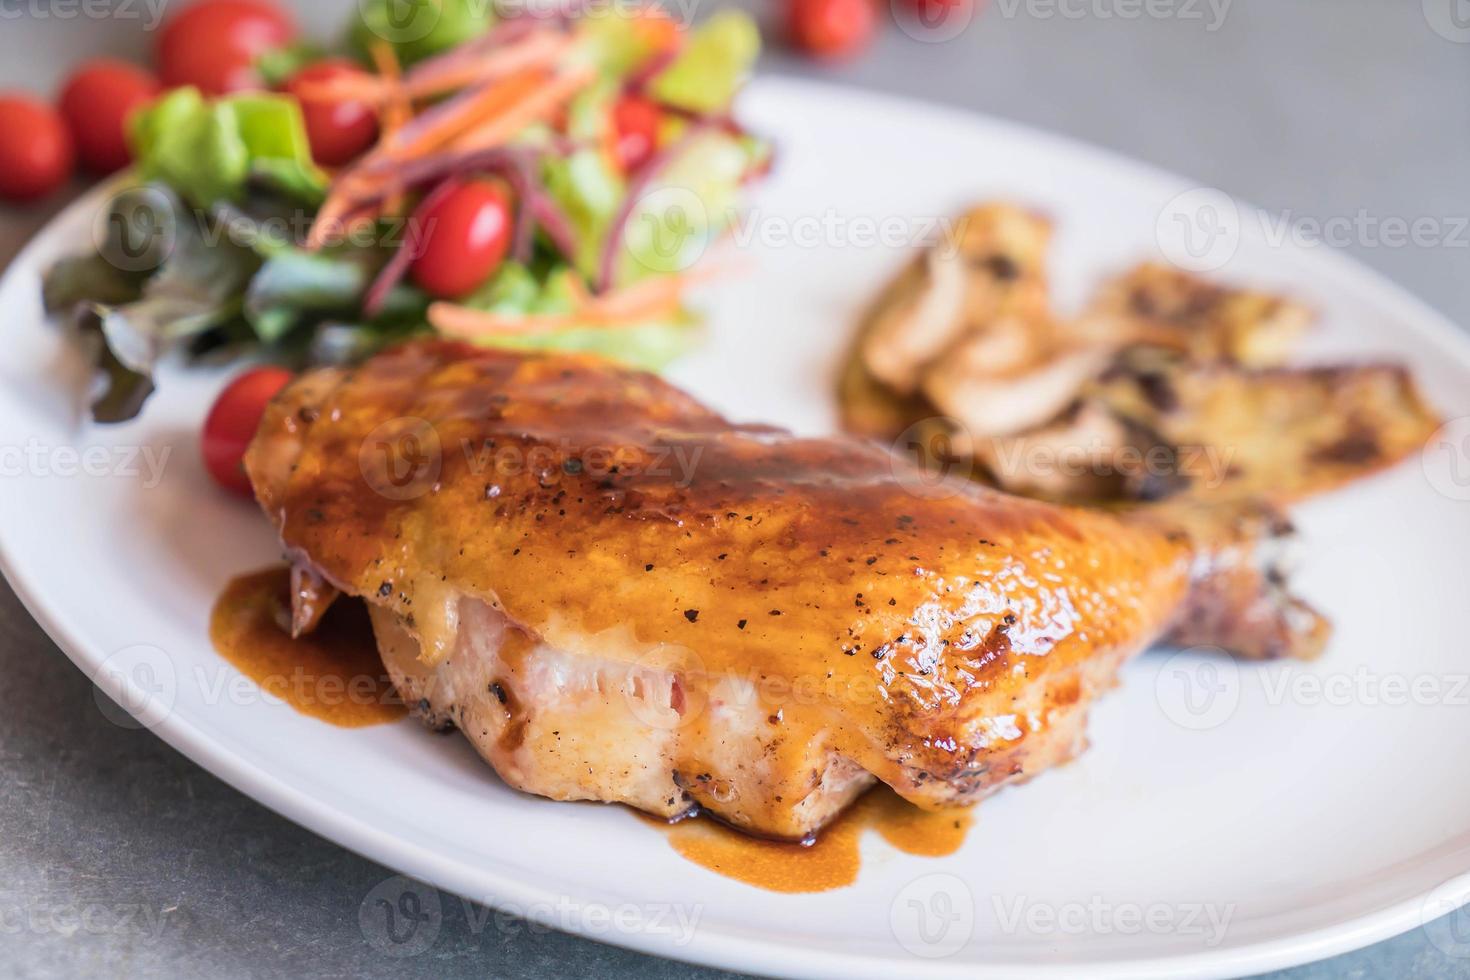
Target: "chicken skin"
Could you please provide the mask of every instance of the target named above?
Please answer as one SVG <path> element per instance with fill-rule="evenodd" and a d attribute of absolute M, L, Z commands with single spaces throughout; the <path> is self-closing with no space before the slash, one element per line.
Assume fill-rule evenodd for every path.
<path fill-rule="evenodd" d="M 1072 757 L 1083 748 L 1087 705 L 1112 685 L 1123 660 L 1172 633 L 1186 643 L 1216 643 L 1251 657 L 1308 656 L 1322 645 L 1326 624 L 1282 589 L 1280 576 L 1262 562 L 1287 527 L 1276 515 L 1238 506 L 1226 513 L 1146 510 L 1120 516 L 1018 499 L 965 481 L 937 482 L 876 446 L 849 438 L 803 439 L 771 427 L 733 424 L 660 379 L 589 356 L 521 354 L 425 340 L 389 351 L 356 368 L 314 371 L 289 386 L 270 407 L 245 462 L 258 497 L 297 568 L 298 629 L 307 629 L 337 592 L 368 601 L 383 660 L 403 696 L 430 725 L 458 728 L 511 787 L 556 799 L 617 801 L 669 818 L 698 809 L 752 834 L 784 839 L 809 838 L 877 779 L 925 808 L 966 804 Z"/>

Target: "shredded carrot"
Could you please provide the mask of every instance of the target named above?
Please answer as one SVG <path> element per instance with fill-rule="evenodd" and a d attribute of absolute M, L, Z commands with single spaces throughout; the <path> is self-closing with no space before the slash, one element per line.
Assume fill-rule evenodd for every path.
<path fill-rule="evenodd" d="M 399 164 L 420 157 L 446 146 L 484 122 L 509 110 L 518 101 L 529 96 L 543 81 L 546 75 L 540 70 L 528 70 L 472 92 L 457 109 L 408 136 L 403 136 L 395 143 L 371 154 L 373 164 L 388 162 Z"/>
<path fill-rule="evenodd" d="M 551 117 L 561 105 L 592 81 L 595 71 L 588 66 L 568 70 L 555 76 L 511 103 L 503 113 L 485 120 L 455 139 L 452 145 L 455 150 L 476 150 L 487 149 L 506 143 L 529 124 Z"/>
<path fill-rule="evenodd" d="M 426 72 L 412 72 L 401 77 L 399 91 L 410 100 L 416 101 L 430 98 L 479 83 L 490 82 L 528 68 L 552 66 L 572 46 L 571 40 L 554 32 L 542 31 L 479 59 Z M 380 75 L 348 75 L 298 84 L 296 91 L 300 98 L 319 101 L 357 101 L 379 106 L 390 99 L 395 91 L 381 65 L 374 44 L 374 56 Z"/>
<path fill-rule="evenodd" d="M 556 64 L 572 45 L 571 39 L 553 32 L 543 31 L 532 34 L 518 43 L 490 53 L 477 61 L 411 76 L 405 80 L 406 91 L 415 99 L 426 98 L 477 83 L 494 81 L 533 68 L 548 68 Z"/>
<path fill-rule="evenodd" d="M 436 302 L 429 307 L 427 316 L 430 324 L 447 336 L 469 339 L 478 337 L 540 335 L 586 326 L 610 328 L 635 326 L 657 317 L 676 313 L 690 277 L 660 276 L 643 280 L 622 290 L 587 300 L 571 313 L 537 316 L 501 315 L 445 302 Z"/>
<path fill-rule="evenodd" d="M 319 208 L 305 243 L 306 249 L 314 251 L 320 249 L 333 237 L 340 236 L 377 216 L 378 210 L 368 213 L 361 211 L 361 202 L 374 196 L 360 175 L 350 171 L 340 176 L 331 186 L 327 198 Z"/>
<path fill-rule="evenodd" d="M 370 84 L 350 91 L 378 107 L 381 133 L 376 147 L 335 178 L 308 237 L 307 248 L 319 249 L 331 235 L 386 213 L 399 213 L 403 207 L 402 169 L 417 160 L 446 149 L 471 152 L 496 147 L 509 141 L 528 125 L 554 115 L 573 95 L 595 79 L 595 70 L 588 65 L 558 71 L 556 67 L 574 42 L 557 31 L 540 31 L 465 63 L 444 62 L 435 70 L 405 76 L 390 45 L 380 40 L 369 47 L 379 74 Z M 413 118 L 414 98 L 459 88 L 458 94 Z M 307 98 L 338 97 L 348 89 L 323 89 L 303 93 Z"/>
<path fill-rule="evenodd" d="M 391 147 L 397 134 L 412 116 L 412 104 L 403 87 L 401 67 L 392 45 L 381 39 L 375 39 L 370 46 L 370 51 L 378 71 L 387 89 L 387 93 L 380 107 L 379 114 L 380 126 L 379 147 Z M 403 195 L 400 189 L 385 200 L 383 211 L 389 214 L 398 214 L 403 208 Z"/>

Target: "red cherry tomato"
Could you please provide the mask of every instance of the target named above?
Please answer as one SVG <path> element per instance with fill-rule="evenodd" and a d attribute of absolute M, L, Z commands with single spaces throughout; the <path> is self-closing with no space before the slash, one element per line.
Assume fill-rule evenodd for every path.
<path fill-rule="evenodd" d="M 0 95 L 0 197 L 12 201 L 30 201 L 53 192 L 70 178 L 74 164 L 74 146 L 62 117 L 49 106 L 26 95 L 10 93 Z"/>
<path fill-rule="evenodd" d="M 632 173 L 641 167 L 654 153 L 657 147 L 658 132 L 661 120 L 659 108 L 649 100 L 635 96 L 628 96 L 621 99 L 615 106 L 612 113 L 613 129 L 613 155 L 625 173 Z"/>
<path fill-rule="evenodd" d="M 252 495 L 252 488 L 243 467 L 243 457 L 259 426 L 268 403 L 295 376 L 282 368 L 263 367 L 247 371 L 232 381 L 222 392 L 208 414 L 202 433 L 201 448 L 206 469 L 221 487 L 248 496 Z"/>
<path fill-rule="evenodd" d="M 788 0 L 788 28 L 791 38 L 798 48 L 817 57 L 837 59 L 851 56 L 868 46 L 874 34 L 876 16 L 872 0 Z"/>
<path fill-rule="evenodd" d="M 157 95 L 160 89 L 157 79 L 146 70 L 126 62 L 112 59 L 98 59 L 87 62 L 70 76 L 60 95 L 59 108 L 68 126 L 81 162 L 96 173 L 107 174 L 125 167 L 131 160 L 126 131 L 127 116 Z"/>
<path fill-rule="evenodd" d="M 331 167 L 340 166 L 350 161 L 372 146 L 378 135 L 378 119 L 370 105 L 360 101 L 328 101 L 304 98 L 302 92 L 311 85 L 329 82 L 338 78 L 369 77 L 367 73 L 347 60 L 328 60 L 315 63 L 301 70 L 286 83 L 285 88 L 300 101 L 313 156 L 317 163 Z"/>
<path fill-rule="evenodd" d="M 423 289 L 436 297 L 448 299 L 462 298 L 484 283 L 496 270 L 506 256 L 512 232 L 511 209 L 508 195 L 500 185 L 487 180 L 471 180 L 459 184 L 442 194 L 436 194 L 415 212 L 412 232 L 419 237 L 418 253 L 410 268 L 411 277 Z"/>
<path fill-rule="evenodd" d="M 294 23 L 288 14 L 269 0 L 198 0 L 165 22 L 157 43 L 156 56 L 159 75 L 168 87 L 194 85 L 210 96 L 259 86 L 261 81 L 253 66 L 256 59 L 267 51 L 284 46 L 293 40 L 296 34 Z"/>

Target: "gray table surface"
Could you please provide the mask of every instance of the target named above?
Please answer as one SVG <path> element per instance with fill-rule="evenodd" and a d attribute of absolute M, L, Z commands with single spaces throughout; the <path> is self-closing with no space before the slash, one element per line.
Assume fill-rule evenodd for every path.
<path fill-rule="evenodd" d="M 1233 192 L 1266 208 L 1316 220 L 1345 219 L 1370 230 L 1388 219 L 1432 218 L 1447 230 L 1470 214 L 1470 25 L 1470 6 L 1459 0 L 1217 0 L 1156 0 L 1140 18 L 1130 0 L 996 0 L 958 36 L 944 43 L 918 43 L 890 26 L 868 58 L 827 69 L 772 51 L 764 68 L 963 106 L 1085 139 Z M 716 976 L 716 972 L 663 961 L 555 932 L 491 925 L 449 900 L 435 944 L 413 958 L 388 958 L 359 925 L 359 906 L 393 872 L 315 837 L 231 789 L 147 733 L 116 727 L 99 710 L 91 687 L 0 583 L 0 672 L 7 692 L 0 720 L 0 976 L 332 976 Z M 153 13 L 165 0 L 0 0 L 0 85 L 50 93 L 71 63 L 97 53 L 143 56 Z M 1437 247 L 1388 247 L 1370 232 L 1356 233 L 1346 249 L 1461 323 L 1470 321 L 1470 241 L 1452 233 Z M 1451 958 L 1417 930 L 1368 949 L 1280 974 L 1295 977 L 1470 977 L 1470 960 Z M 0 208 L 0 263 L 60 206 L 60 200 L 23 212 Z M 298 4 L 303 22 L 318 36 L 330 36 L 352 0 Z"/>

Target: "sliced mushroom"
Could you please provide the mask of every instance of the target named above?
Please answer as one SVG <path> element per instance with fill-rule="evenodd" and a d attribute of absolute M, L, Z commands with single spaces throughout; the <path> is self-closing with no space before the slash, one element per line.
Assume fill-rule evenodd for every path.
<path fill-rule="evenodd" d="M 1222 361 L 1253 367 L 1269 367 L 1282 365 L 1315 318 L 1312 309 L 1281 296 L 1219 285 L 1177 268 L 1147 262 L 1105 285 L 1078 327 L 1093 338 L 1118 344 L 1151 344 L 1176 350 L 1199 362 Z"/>
<path fill-rule="evenodd" d="M 951 226 L 944 241 L 929 248 L 921 257 L 907 267 L 879 298 L 866 319 L 859 351 L 868 374 L 900 395 L 912 394 L 919 387 L 923 369 L 971 334 L 989 332 L 997 320 L 1012 317 L 1038 326 L 1048 322 L 1045 258 L 1051 232 L 1050 224 L 1043 216 L 1006 204 L 987 204 L 970 209 Z"/>
<path fill-rule="evenodd" d="M 1100 347 L 1073 347 L 1022 365 L 1007 363 L 1011 352 L 1006 350 L 1000 370 L 992 356 L 1002 344 L 992 335 L 979 334 L 958 346 L 926 372 L 922 391 L 941 412 L 959 419 L 975 436 L 997 436 L 1013 434 L 1051 421 L 1075 399 L 1084 386 L 1104 370 L 1111 358 L 1111 351 Z"/>
<path fill-rule="evenodd" d="M 901 274 L 880 299 L 862 346 L 863 360 L 870 374 L 902 394 L 912 392 L 917 385 L 920 369 L 944 351 L 964 331 L 965 268 L 959 254 L 942 249 L 931 249 Z"/>
<path fill-rule="evenodd" d="M 1111 411 L 1099 401 L 1079 401 L 1051 423 L 1018 435 L 973 439 L 968 450 L 984 466 L 991 481 L 1009 492 L 1061 502 L 1085 504 L 1116 500 L 1158 500 L 1178 493 L 1189 485 L 1188 477 L 1180 472 L 1176 453 L 1158 434 Z"/>

